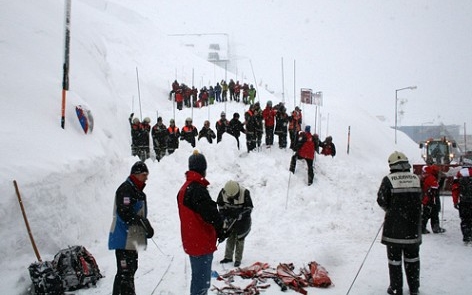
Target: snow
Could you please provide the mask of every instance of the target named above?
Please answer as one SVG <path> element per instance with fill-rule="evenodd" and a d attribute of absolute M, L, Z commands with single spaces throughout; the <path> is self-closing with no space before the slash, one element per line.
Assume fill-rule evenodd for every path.
<path fill-rule="evenodd" d="M 199 130 L 208 118 L 213 127 L 221 111 L 243 113 L 246 108 L 238 103 L 217 104 L 209 108 L 176 110 L 167 98 L 171 83 L 178 72 L 179 80 L 191 85 L 193 69 L 197 88 L 218 81 L 226 76 L 224 71 L 178 47 L 161 27 L 144 13 L 147 8 L 130 1 L 77 0 L 72 3 L 70 86 L 67 96 L 65 129 L 60 129 L 60 113 L 64 33 L 64 4 L 51 0 L 3 1 L 0 22 L 0 97 L 3 117 L 8 124 L 1 131 L 0 164 L 0 205 L 0 272 L 2 279 L 2 294 L 26 294 L 31 287 L 27 266 L 36 260 L 21 213 L 12 180 L 17 180 L 30 226 L 42 260 L 51 260 L 58 251 L 70 245 L 83 245 L 94 255 L 105 278 L 99 281 L 96 288 L 80 290 L 74 294 L 110 294 L 115 272 L 115 253 L 106 249 L 115 190 L 127 177 L 131 166 L 138 159 L 130 156 L 130 135 L 128 116 L 132 111 L 139 117 L 150 117 L 154 126 L 157 114 L 163 117 L 165 125 L 174 115 L 179 128 L 191 116 Z M 387 156 L 395 150 L 403 151 L 413 163 L 422 163 L 417 144 L 398 131 L 398 144 L 394 145 L 394 131 L 352 99 L 334 96 L 325 100 L 321 110 L 323 118 L 317 129 L 322 138 L 332 135 L 338 151 L 337 157 L 316 157 L 314 185 L 307 186 L 306 163 L 299 162 L 294 176 L 288 172 L 291 151 L 274 147 L 247 155 L 243 136 L 240 151 L 232 137 L 225 135 L 219 145 L 198 141 L 197 148 L 207 157 L 210 194 L 214 199 L 227 180 L 237 180 L 251 191 L 254 204 L 252 233 L 247 237 L 242 267 L 265 261 L 274 267 L 283 262 L 292 262 L 297 268 L 315 260 L 328 270 L 334 285 L 327 289 L 308 288 L 308 294 L 346 294 L 351 286 L 350 294 L 384 294 L 388 284 L 388 273 L 385 247 L 379 242 L 379 232 L 383 219 L 383 212 L 376 203 L 376 193 L 382 177 L 388 173 Z M 146 161 L 151 173 L 145 191 L 148 197 L 149 217 L 156 233 L 145 251 L 139 253 L 139 267 L 136 277 L 137 294 L 188 294 L 190 271 L 188 260 L 181 247 L 176 195 L 184 180 L 188 157 L 194 148 L 182 141 L 179 150 L 159 162 Z M 440 235 L 425 235 L 421 250 L 421 294 L 469 294 L 472 284 L 470 280 L 470 249 L 462 244 L 458 214 L 449 197 L 444 197 L 441 221 L 447 232 Z M 79 103 L 92 109 L 95 121 L 93 133 L 84 135 L 73 109 Z M 315 106 L 301 105 L 305 124 L 315 125 Z M 224 244 L 214 254 L 213 269 L 220 273 L 226 272 L 218 262 L 223 258 Z M 269 99 L 276 103 L 281 100 L 259 88 L 258 94 L 262 105 Z M 273 283 L 265 294 L 281 294 L 280 288 Z M 293 110 L 294 104 L 287 99 L 287 110 Z M 347 154 L 349 126 L 351 131 L 349 149 Z M 227 73 L 229 79 L 238 77 L 233 73 Z M 136 88 L 139 76 L 140 91 Z"/>

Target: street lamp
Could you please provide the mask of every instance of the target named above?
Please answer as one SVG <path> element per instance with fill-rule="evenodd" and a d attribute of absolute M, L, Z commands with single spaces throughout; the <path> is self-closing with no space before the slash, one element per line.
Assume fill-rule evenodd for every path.
<path fill-rule="evenodd" d="M 400 91 L 410 89 L 408 90 L 413 90 L 417 88 L 417 86 L 410 86 L 405 88 L 397 89 L 395 91 L 395 144 L 397 144 L 397 120 L 398 114 L 397 110 L 398 98 L 398 92 Z"/>

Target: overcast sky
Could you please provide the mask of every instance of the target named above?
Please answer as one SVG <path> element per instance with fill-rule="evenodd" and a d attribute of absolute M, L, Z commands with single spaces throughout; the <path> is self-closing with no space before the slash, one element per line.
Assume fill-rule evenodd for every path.
<path fill-rule="evenodd" d="M 410 86 L 418 86 L 416 90 L 398 91 L 398 108 L 404 115 L 398 114 L 399 125 L 427 125 L 432 123 L 458 124 L 462 126 L 466 121 L 468 129 L 472 128 L 470 116 L 470 100 L 472 96 L 472 35 L 469 29 L 472 25 L 472 2 L 463 0 L 457 1 L 424 0 L 420 1 L 379 1 L 375 0 L 355 1 L 321 1 L 317 0 L 301 1 L 273 0 L 249 1 L 227 1 L 205 0 L 197 2 L 185 0 L 155 4 L 144 6 L 150 18 L 155 19 L 164 33 L 227 33 L 230 37 L 233 53 L 251 59 L 256 79 L 263 81 L 276 91 L 282 92 L 281 58 L 284 58 L 285 93 L 288 100 L 294 97 L 293 79 L 295 75 L 297 94 L 301 86 L 324 92 L 325 103 L 341 97 L 349 97 L 363 105 L 374 115 L 383 115 L 390 124 L 394 125 L 395 111 L 395 90 Z"/>

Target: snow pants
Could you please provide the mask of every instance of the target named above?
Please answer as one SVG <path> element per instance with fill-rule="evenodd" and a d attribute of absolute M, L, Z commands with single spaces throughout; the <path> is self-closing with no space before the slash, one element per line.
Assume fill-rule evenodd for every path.
<path fill-rule="evenodd" d="M 134 275 L 138 267 L 138 252 L 133 250 L 126 250 L 116 249 L 115 253 L 117 265 L 117 273 L 115 276 L 113 287 L 113 295 L 135 295 Z"/>
<path fill-rule="evenodd" d="M 389 269 L 390 283 L 390 287 L 394 290 L 402 290 L 403 285 L 402 262 L 402 257 L 405 269 L 406 277 L 410 292 L 417 292 L 420 285 L 420 268 L 419 245 L 403 245 L 387 245 L 387 252 Z"/>
<path fill-rule="evenodd" d="M 269 146 L 273 145 L 274 137 L 274 126 L 266 126 L 265 131 L 265 142 L 267 146 Z"/>
<path fill-rule="evenodd" d="M 250 132 L 246 131 L 246 144 L 248 152 L 249 152 L 255 149 L 256 147 L 256 136 L 254 132 Z"/>
<path fill-rule="evenodd" d="M 441 209 L 440 210 L 441 207 L 440 200 L 437 200 L 437 203 L 432 203 L 427 205 L 423 205 L 422 222 L 422 230 L 426 229 L 429 219 L 431 222 L 431 228 L 435 233 L 439 228 L 440 223 L 439 218 L 439 213 Z"/>
<path fill-rule="evenodd" d="M 244 248 L 245 239 L 238 239 L 238 234 L 234 231 L 232 231 L 232 232 L 226 241 L 226 245 L 224 258 L 227 259 L 233 260 L 233 253 L 234 255 L 234 261 L 238 261 L 241 262 L 243 254 Z"/>
<path fill-rule="evenodd" d="M 294 173 L 296 166 L 297 159 L 305 159 L 307 164 L 308 172 L 308 185 L 311 185 L 313 182 L 314 175 L 313 164 L 314 160 L 313 159 L 303 158 L 299 157 L 297 153 L 295 153 L 292 157 L 291 159 L 289 171 L 293 173 Z"/>
<path fill-rule="evenodd" d="M 466 242 L 472 242 L 472 202 L 463 202 L 463 201 L 459 203 L 459 214 L 461 221 L 461 229 L 463 236 L 463 241 Z"/>
<path fill-rule="evenodd" d="M 286 131 L 285 133 L 276 132 L 276 133 L 278 136 L 278 138 L 279 148 L 284 149 L 287 147 L 287 135 Z"/>
<path fill-rule="evenodd" d="M 192 273 L 191 283 L 190 290 L 190 295 L 204 295 L 208 294 L 208 289 L 210 288 L 211 274 L 211 268 L 213 257 L 213 253 L 199 256 L 193 256 L 189 255 Z"/>

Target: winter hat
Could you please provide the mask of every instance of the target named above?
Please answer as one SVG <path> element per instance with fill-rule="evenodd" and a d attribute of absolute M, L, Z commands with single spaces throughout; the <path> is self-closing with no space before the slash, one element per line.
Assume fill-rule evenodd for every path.
<path fill-rule="evenodd" d="M 306 125 L 305 128 L 305 132 L 310 132 L 311 128 L 310 125 Z"/>
<path fill-rule="evenodd" d="M 207 163 L 205 158 L 204 155 L 199 153 L 198 150 L 194 150 L 193 154 L 189 157 L 189 170 L 197 172 L 201 174 L 202 174 L 206 171 L 207 167 Z"/>
<path fill-rule="evenodd" d="M 132 166 L 130 174 L 134 174 L 149 173 L 148 169 L 145 163 L 141 161 L 138 161 Z"/>

